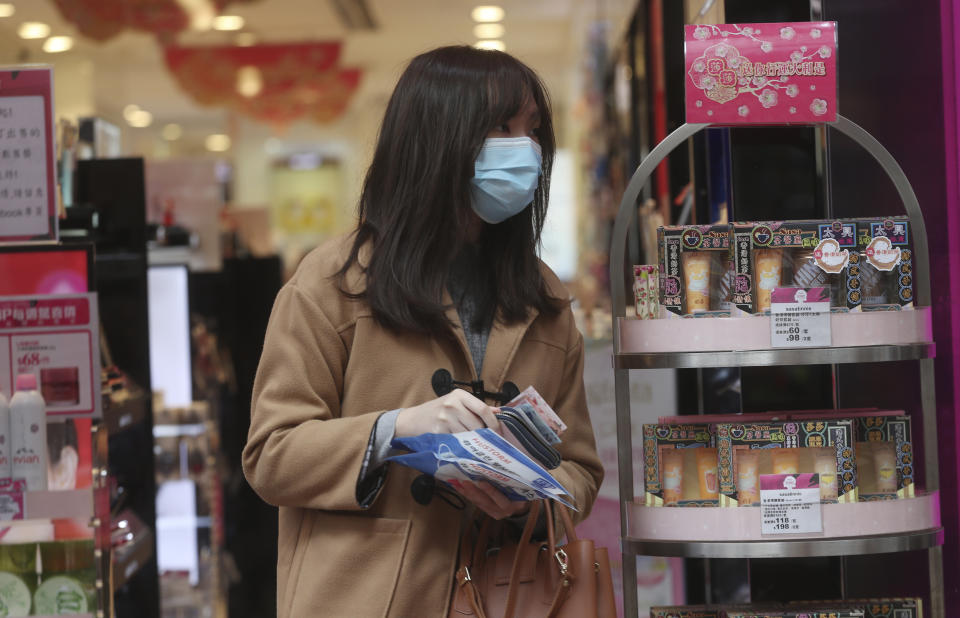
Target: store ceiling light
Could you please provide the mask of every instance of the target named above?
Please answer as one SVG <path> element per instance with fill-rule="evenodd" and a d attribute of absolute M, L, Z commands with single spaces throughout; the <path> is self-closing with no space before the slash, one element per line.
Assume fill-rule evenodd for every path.
<path fill-rule="evenodd" d="M 180 125 L 173 123 L 171 123 L 164 126 L 162 130 L 162 136 L 165 140 L 170 141 L 175 141 L 179 139 L 182 135 L 182 129 Z"/>
<path fill-rule="evenodd" d="M 15 13 L 15 8 L 13 4 L 5 3 L 0 3 L 0 18 L 9 17 L 13 16 Z"/>
<path fill-rule="evenodd" d="M 240 47 L 248 47 L 257 44 L 258 40 L 257 36 L 253 33 L 249 32 L 243 32 L 237 34 L 235 38 L 235 44 Z"/>
<path fill-rule="evenodd" d="M 257 96 L 261 91 L 263 87 L 262 75 L 260 69 L 255 66 L 244 66 L 237 71 L 236 88 L 238 92 L 243 96 L 249 98 Z"/>
<path fill-rule="evenodd" d="M 498 22 L 503 20 L 505 15 L 504 9 L 502 7 L 494 5 L 481 5 L 476 7 L 472 10 L 471 15 L 473 21 L 483 23 Z"/>
<path fill-rule="evenodd" d="M 503 25 L 498 23 L 482 23 L 474 26 L 473 32 L 475 37 L 478 39 L 499 39 L 503 37 L 505 33 L 505 29 Z"/>
<path fill-rule="evenodd" d="M 72 37 L 66 36 L 53 36 L 46 40 L 43 45 L 43 50 L 48 53 L 58 53 L 70 50 L 73 46 L 73 41 Z"/>
<path fill-rule="evenodd" d="M 236 31 L 241 30 L 244 26 L 245 22 L 243 17 L 235 15 L 221 15 L 214 18 L 212 24 L 214 29 L 220 31 Z"/>
<path fill-rule="evenodd" d="M 24 39 L 39 39 L 46 38 L 50 33 L 50 28 L 47 24 L 40 22 L 25 22 L 20 25 L 18 32 L 19 36 Z"/>
<path fill-rule="evenodd" d="M 174 0 L 187 15 L 189 19 L 191 29 L 198 31 L 206 31 L 210 30 L 217 15 L 217 10 L 211 0 Z"/>
<path fill-rule="evenodd" d="M 148 111 L 139 109 L 132 112 L 127 119 L 129 125 L 136 128 L 142 128 L 149 127 L 153 121 L 153 115 Z"/>
<path fill-rule="evenodd" d="M 494 50 L 502 52 L 506 50 L 505 43 L 501 40 L 479 40 L 475 45 L 476 49 Z"/>
<path fill-rule="evenodd" d="M 123 110 L 123 118 L 129 122 L 131 117 L 142 108 L 135 104 L 130 104 L 125 106 Z"/>
<path fill-rule="evenodd" d="M 231 143 L 230 136 L 223 134 L 214 134 L 207 136 L 205 144 L 206 149 L 212 152 L 224 152 L 230 149 Z"/>

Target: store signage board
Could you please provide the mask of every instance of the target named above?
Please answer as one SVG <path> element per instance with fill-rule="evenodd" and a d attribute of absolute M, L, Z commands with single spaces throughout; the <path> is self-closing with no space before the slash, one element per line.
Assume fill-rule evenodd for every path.
<path fill-rule="evenodd" d="M 754 124 L 802 124 L 832 122 L 837 119 L 837 39 L 836 22 L 788 22 L 782 23 L 700 25 L 685 25 L 685 62 L 686 122 L 733 125 Z"/>
<path fill-rule="evenodd" d="M 36 374 L 41 393 L 47 404 L 47 417 L 101 417 L 100 375 L 99 318 L 96 294 L 88 294 L 19 296 L 0 297 L 0 391 L 9 396 L 18 373 L 31 373 Z"/>
<path fill-rule="evenodd" d="M 822 533 L 822 517 L 820 499 L 819 474 L 780 474 L 760 475 L 761 493 L 761 534 L 767 535 Z"/>
<path fill-rule="evenodd" d="M 51 66 L 30 65 L 19 67 L 0 67 L 0 242 L 51 241 L 58 239 L 58 224 L 56 198 L 54 133 L 53 120 L 53 78 Z"/>
<path fill-rule="evenodd" d="M 819 287 L 811 288 L 776 288 L 771 295 L 771 348 L 827 347 L 831 346 L 830 293 L 829 288 Z"/>

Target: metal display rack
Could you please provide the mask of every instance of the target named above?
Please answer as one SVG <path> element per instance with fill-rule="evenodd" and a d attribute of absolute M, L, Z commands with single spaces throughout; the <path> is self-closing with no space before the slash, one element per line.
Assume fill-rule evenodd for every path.
<path fill-rule="evenodd" d="M 640 350 L 624 349 L 620 335 L 622 321 L 626 319 L 626 286 L 623 275 L 627 235 L 640 192 L 656 168 L 671 152 L 697 133 L 713 125 L 687 123 L 675 130 L 651 151 L 632 176 L 620 204 L 611 241 L 610 266 L 613 318 L 614 369 L 623 566 L 625 616 L 637 616 L 639 611 L 636 581 L 636 556 L 644 555 L 701 558 L 790 558 L 883 553 L 928 550 L 930 607 L 933 618 L 945 617 L 942 563 L 943 528 L 939 527 L 896 534 L 835 538 L 726 541 L 697 540 L 685 541 L 664 541 L 653 538 L 630 537 L 629 512 L 635 498 L 629 378 L 629 369 L 765 366 L 772 365 L 832 364 L 917 360 L 920 366 L 924 459 L 927 492 L 937 492 L 939 484 L 933 357 L 936 351 L 932 341 L 903 345 L 881 345 L 829 348 L 750 350 L 715 352 L 646 353 Z M 915 277 L 918 306 L 930 306 L 929 258 L 927 236 L 918 200 L 902 169 L 889 152 L 869 132 L 839 114 L 829 125 L 852 139 L 876 160 L 893 183 L 904 205 L 912 227 L 914 253 L 920 275 Z M 711 509 L 702 509 L 704 517 L 709 517 Z"/>

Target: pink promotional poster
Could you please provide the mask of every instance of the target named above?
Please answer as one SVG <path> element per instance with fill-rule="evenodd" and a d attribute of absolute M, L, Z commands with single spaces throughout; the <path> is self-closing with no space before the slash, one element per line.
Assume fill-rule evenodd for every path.
<path fill-rule="evenodd" d="M 686 101 L 686 122 L 718 124 L 803 124 L 831 122 L 837 119 L 837 38 L 835 22 L 795 22 L 788 23 L 685 25 Z"/>

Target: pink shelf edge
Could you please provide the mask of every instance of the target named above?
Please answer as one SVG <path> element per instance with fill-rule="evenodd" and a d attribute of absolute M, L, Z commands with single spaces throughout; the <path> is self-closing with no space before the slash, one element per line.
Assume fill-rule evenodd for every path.
<path fill-rule="evenodd" d="M 770 316 L 747 316 L 745 317 L 640 320 L 632 318 L 618 318 L 620 326 L 620 351 L 624 353 L 635 352 L 651 353 L 666 352 L 753 350 L 770 349 Z M 832 346 L 837 347 L 849 347 L 879 345 L 901 345 L 933 341 L 930 307 L 920 307 L 909 310 L 843 313 L 831 314 Z"/>
<path fill-rule="evenodd" d="M 760 507 L 649 507 L 638 504 L 628 505 L 629 538 L 663 541 L 746 541 L 843 538 L 904 533 L 940 528 L 940 492 L 920 493 L 915 498 L 845 504 L 822 504 L 823 534 L 761 535 Z"/>

